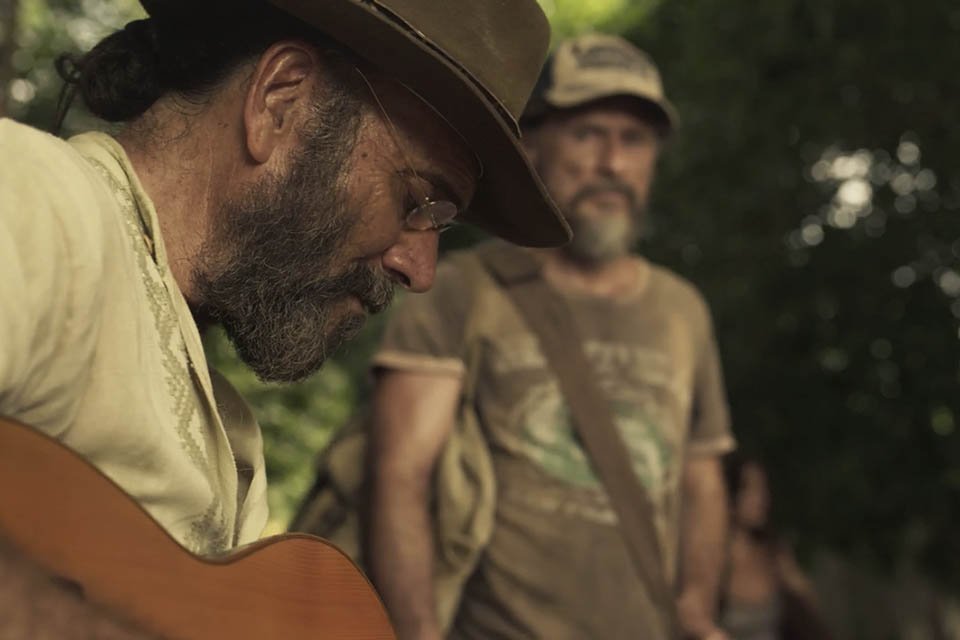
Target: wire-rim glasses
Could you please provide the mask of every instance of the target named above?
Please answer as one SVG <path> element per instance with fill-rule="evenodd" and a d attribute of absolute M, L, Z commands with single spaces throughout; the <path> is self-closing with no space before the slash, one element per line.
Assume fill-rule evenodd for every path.
<path fill-rule="evenodd" d="M 457 217 L 460 213 L 456 204 L 448 200 L 434 200 L 424 193 L 416 199 L 420 202 L 404 214 L 404 225 L 408 230 L 417 231 L 436 231 L 441 233 L 455 226 Z M 410 173 L 420 186 L 423 182 L 410 161 L 394 124 L 369 80 L 359 68 L 354 67 L 368 88 L 381 114 L 384 119 Z"/>

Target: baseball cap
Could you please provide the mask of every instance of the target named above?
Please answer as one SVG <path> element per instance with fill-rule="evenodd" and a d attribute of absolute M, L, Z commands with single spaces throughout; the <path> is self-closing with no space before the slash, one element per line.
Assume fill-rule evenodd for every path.
<path fill-rule="evenodd" d="M 526 117 L 536 117 L 549 108 L 564 109 L 576 107 L 595 100 L 620 95 L 631 96 L 644 100 L 658 109 L 670 131 L 679 126 L 679 117 L 675 108 L 665 95 L 659 71 L 650 56 L 620 37 L 606 34 L 588 33 L 562 41 L 546 63 L 529 105 Z"/>

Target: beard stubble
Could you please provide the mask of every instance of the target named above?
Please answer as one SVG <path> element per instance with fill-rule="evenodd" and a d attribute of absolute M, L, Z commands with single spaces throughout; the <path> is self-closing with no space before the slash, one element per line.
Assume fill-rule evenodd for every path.
<path fill-rule="evenodd" d="M 300 150 L 291 158 L 285 175 L 268 175 L 224 203 L 215 218 L 208 241 L 204 245 L 192 273 L 197 293 L 195 312 L 204 319 L 222 325 L 242 360 L 264 381 L 295 382 L 315 372 L 340 345 L 356 335 L 365 322 L 366 313 L 375 313 L 390 305 L 395 285 L 381 270 L 364 263 L 347 261 L 342 252 L 361 215 L 350 209 L 345 188 L 351 153 L 356 143 L 363 104 L 346 90 L 325 96 L 303 128 Z M 351 296 L 360 301 L 363 311 L 352 309 Z"/>

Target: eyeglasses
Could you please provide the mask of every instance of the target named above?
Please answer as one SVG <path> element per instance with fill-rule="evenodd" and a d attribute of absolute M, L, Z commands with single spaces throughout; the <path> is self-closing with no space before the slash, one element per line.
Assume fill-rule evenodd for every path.
<path fill-rule="evenodd" d="M 459 210 L 456 204 L 448 200 L 434 200 L 425 193 L 421 193 L 416 199 L 417 204 L 404 215 L 404 225 L 408 230 L 417 231 L 437 231 L 441 234 L 456 225 L 455 219 L 459 214 Z M 359 68 L 354 67 L 368 88 L 386 123 L 393 139 L 417 185 L 417 190 L 424 182 L 414 168 L 407 155 L 395 126 L 368 78 Z"/>

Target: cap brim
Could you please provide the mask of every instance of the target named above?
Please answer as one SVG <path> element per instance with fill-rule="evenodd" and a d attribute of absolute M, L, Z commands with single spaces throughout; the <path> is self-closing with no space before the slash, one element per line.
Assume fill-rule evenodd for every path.
<path fill-rule="evenodd" d="M 514 132 L 515 123 L 507 119 L 475 81 L 432 45 L 391 16 L 387 16 L 369 3 L 352 0 L 269 0 L 274 4 L 327 34 L 408 86 L 438 111 L 464 138 L 483 163 L 483 173 L 473 200 L 463 219 L 513 243 L 533 247 L 555 247 L 567 243 L 572 236 L 570 229 L 527 159 Z"/>
<path fill-rule="evenodd" d="M 679 114 L 675 107 L 664 97 L 655 96 L 643 88 L 622 85 L 614 87 L 605 87 L 585 86 L 577 88 L 568 88 L 562 91 L 550 91 L 544 96 L 545 102 L 556 108 L 565 109 L 579 106 L 595 100 L 620 96 L 626 96 L 636 98 L 652 105 L 661 111 L 670 129 L 674 130 L 680 127 Z"/>

